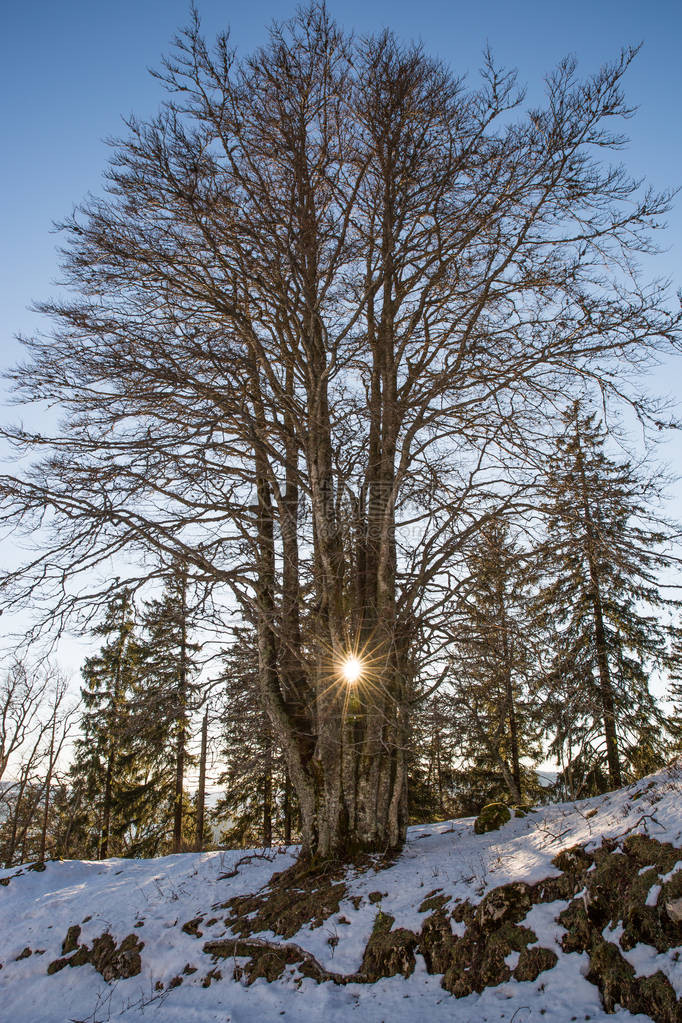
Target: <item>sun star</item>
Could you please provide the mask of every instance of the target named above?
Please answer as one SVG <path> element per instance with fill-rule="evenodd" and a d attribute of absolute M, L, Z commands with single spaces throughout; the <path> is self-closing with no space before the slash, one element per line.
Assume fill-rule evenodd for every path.
<path fill-rule="evenodd" d="M 362 662 L 358 658 L 351 656 L 346 659 L 342 665 L 342 673 L 345 680 L 348 684 L 353 684 L 357 682 L 362 674 L 363 668 Z"/>

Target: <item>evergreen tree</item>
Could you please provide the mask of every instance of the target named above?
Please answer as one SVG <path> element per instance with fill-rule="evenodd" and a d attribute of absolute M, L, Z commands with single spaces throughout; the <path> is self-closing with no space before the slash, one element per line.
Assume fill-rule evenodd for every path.
<path fill-rule="evenodd" d="M 453 730 L 450 700 L 446 691 L 436 691 L 428 700 L 414 707 L 411 725 L 410 757 L 408 764 L 408 808 L 410 823 L 427 823 L 439 819 L 445 819 L 454 815 L 454 794 L 455 762 L 457 750 L 456 736 Z"/>
<path fill-rule="evenodd" d="M 81 691 L 83 711 L 80 723 L 81 737 L 75 744 L 72 784 L 74 803 L 80 807 L 80 827 L 88 832 L 90 850 L 101 859 L 125 847 L 124 836 L 133 821 L 139 816 L 137 766 L 129 755 L 131 696 L 139 667 L 140 653 L 134 634 L 132 600 L 127 591 L 113 597 L 107 608 L 103 621 L 94 632 L 105 640 L 99 652 L 86 660 L 82 670 L 83 684 Z"/>
<path fill-rule="evenodd" d="M 643 478 L 630 462 L 612 460 L 605 451 L 607 433 L 595 414 L 584 413 L 577 401 L 564 414 L 564 428 L 549 459 L 546 484 L 547 539 L 542 552 L 543 585 L 536 606 L 539 621 L 554 644 L 554 658 L 549 675 L 549 726 L 554 730 L 553 751 L 569 742 L 569 760 L 597 774 L 604 760 L 611 788 L 657 767 L 664 761 L 661 737 L 662 714 L 648 687 L 652 667 L 668 662 L 667 629 L 657 616 L 672 603 L 661 594 L 658 576 L 671 562 L 665 551 L 667 530 L 651 509 L 657 491 L 654 481 Z"/>
<path fill-rule="evenodd" d="M 198 646 L 190 640 L 193 622 L 192 611 L 188 605 L 188 581 L 186 567 L 179 563 L 168 577 L 162 597 L 146 603 L 142 619 L 141 663 L 135 688 L 134 737 L 130 752 L 132 761 L 145 772 L 144 784 L 147 796 L 154 804 L 158 841 L 165 840 L 172 851 L 178 853 L 190 839 L 191 826 L 185 791 L 186 769 L 194 762 L 188 747 L 191 736 L 191 717 L 197 698 Z"/>
<path fill-rule="evenodd" d="M 214 818 L 225 823 L 221 839 L 229 844 L 243 845 L 256 844 L 270 845 L 275 839 L 290 843 L 297 824 L 298 812 L 282 752 L 274 742 L 270 723 L 260 700 L 257 685 L 258 657 L 255 631 L 247 626 L 235 631 L 235 640 L 226 653 L 223 677 L 223 702 L 220 714 L 222 723 L 221 752 L 227 766 L 219 781 L 225 785 L 225 795 L 215 807 Z"/>
<path fill-rule="evenodd" d="M 665 727 L 670 740 L 669 753 L 673 756 L 682 755 L 682 630 L 676 626 L 673 631 L 673 642 L 667 698 L 671 705 L 671 709 L 666 719 Z"/>
<path fill-rule="evenodd" d="M 528 609 L 530 600 L 527 558 L 504 520 L 496 517 L 483 531 L 468 557 L 469 585 L 461 592 L 459 612 L 460 623 L 456 631 L 456 679 L 452 697 L 453 721 L 460 737 L 460 751 L 468 766 L 459 775 L 460 800 L 480 803 L 493 798 L 506 798 L 517 804 L 522 802 L 527 789 L 534 790 L 534 773 L 523 767 L 523 759 L 537 760 L 541 752 L 538 744 L 539 724 L 535 693 L 534 658 L 529 634 Z"/>

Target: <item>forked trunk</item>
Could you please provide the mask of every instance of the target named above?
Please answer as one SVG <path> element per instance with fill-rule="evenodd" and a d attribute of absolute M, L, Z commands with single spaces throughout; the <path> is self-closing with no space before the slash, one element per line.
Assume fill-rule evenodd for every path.
<path fill-rule="evenodd" d="M 387 722 L 382 732 L 382 740 L 370 753 L 366 742 L 357 742 L 359 729 L 350 713 L 342 727 L 328 727 L 318 742 L 320 757 L 316 761 L 309 791 L 300 799 L 305 832 L 310 836 L 304 843 L 303 855 L 324 859 L 348 859 L 360 852 L 384 852 L 400 849 L 405 840 L 407 825 L 407 799 L 404 743 L 400 741 L 401 727 L 399 721 Z"/>

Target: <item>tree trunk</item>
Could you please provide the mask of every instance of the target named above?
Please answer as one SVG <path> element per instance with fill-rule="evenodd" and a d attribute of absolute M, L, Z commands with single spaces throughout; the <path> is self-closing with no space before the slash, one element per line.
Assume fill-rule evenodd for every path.
<path fill-rule="evenodd" d="M 14 813 L 12 815 L 12 823 L 11 832 L 6 852 L 5 866 L 8 867 L 13 865 L 14 854 L 17 846 L 18 824 L 18 814 L 27 780 L 27 779 L 22 771 L 19 784 L 19 789 L 15 803 Z"/>
<path fill-rule="evenodd" d="M 204 842 L 205 806 L 206 769 L 207 753 L 208 718 L 208 710 L 206 710 L 202 720 L 201 739 L 201 746 L 199 768 L 199 777 L 197 799 L 196 822 L 196 851 L 202 851 Z"/>
<path fill-rule="evenodd" d="M 29 847 L 29 832 L 42 796 L 42 789 L 38 791 L 30 802 L 29 808 L 24 821 L 18 841 L 21 843 L 21 855 L 20 862 L 26 862 L 28 858 L 27 851 Z"/>
<path fill-rule="evenodd" d="M 49 813 L 49 806 L 51 791 L 52 774 L 54 765 L 54 745 L 56 725 L 57 709 L 56 704 L 55 706 L 52 719 L 48 766 L 45 784 L 45 791 L 43 817 L 41 832 L 41 839 L 38 860 L 44 863 L 46 846 L 46 841 Z"/>
<path fill-rule="evenodd" d="M 500 571 L 497 572 L 496 593 L 499 618 L 499 627 L 501 631 L 505 698 L 509 731 L 512 788 L 510 792 L 514 800 L 519 803 L 522 801 L 522 794 L 518 731 L 518 727 L 514 695 L 513 680 L 512 654 L 503 584 Z"/>
<path fill-rule="evenodd" d="M 291 845 L 292 829 L 291 784 L 288 770 L 285 770 L 284 801 L 284 841 L 287 846 Z"/>
<path fill-rule="evenodd" d="M 606 744 L 610 783 L 613 788 L 619 788 L 622 784 L 616 727 L 615 704 L 608 663 L 608 656 L 603 614 L 599 590 L 595 579 L 593 579 L 592 599 L 594 616 L 596 649 L 599 678 L 599 690 L 602 708 L 604 731 Z"/>
<path fill-rule="evenodd" d="M 269 848 L 272 844 L 272 800 L 273 790 L 272 767 L 272 735 L 269 724 L 266 720 L 264 739 L 265 744 L 264 755 L 263 790 L 263 819 L 262 834 L 264 847 Z"/>
<path fill-rule="evenodd" d="M 111 821 L 111 814 L 113 790 L 113 777 L 114 757 L 113 742 L 110 740 L 110 745 L 107 762 L 103 800 L 102 821 L 100 845 L 98 853 L 98 859 L 102 860 L 108 857 Z"/>
<path fill-rule="evenodd" d="M 597 562 L 595 554 L 594 528 L 581 445 L 578 414 L 578 404 L 575 408 L 575 420 L 577 452 L 586 535 L 586 550 L 591 588 L 590 597 L 592 605 L 595 634 L 595 648 L 599 679 L 599 692 L 601 704 L 610 783 L 613 788 L 619 788 L 622 784 L 616 727 L 615 704 L 608 662 L 608 651 L 604 621 Z"/>
<path fill-rule="evenodd" d="M 438 790 L 439 812 L 442 816 L 444 810 L 443 783 L 442 774 L 441 749 L 440 729 L 436 728 L 436 760 L 437 780 Z"/>
<path fill-rule="evenodd" d="M 177 728 L 173 834 L 173 852 L 177 854 L 182 851 L 183 814 L 185 751 L 187 732 L 187 677 L 188 673 L 187 654 L 187 630 L 186 589 L 187 571 L 184 564 L 180 571 L 179 587 L 180 607 L 180 644 L 178 670 L 178 685 L 176 697 L 176 724 Z"/>
<path fill-rule="evenodd" d="M 499 763 L 502 774 L 513 804 L 519 805 L 522 801 L 520 791 L 514 777 L 513 773 L 507 761 L 504 757 L 499 757 Z"/>
<path fill-rule="evenodd" d="M 119 708 L 121 696 L 123 659 L 127 634 L 126 625 L 126 618 L 129 606 L 128 599 L 123 599 L 121 609 L 121 620 L 117 655 L 114 674 L 110 713 L 109 731 L 107 747 L 107 761 L 104 792 L 101 836 L 98 856 L 100 860 L 107 858 L 109 849 L 113 795 L 114 770 L 118 744 L 116 732 L 119 724 Z"/>

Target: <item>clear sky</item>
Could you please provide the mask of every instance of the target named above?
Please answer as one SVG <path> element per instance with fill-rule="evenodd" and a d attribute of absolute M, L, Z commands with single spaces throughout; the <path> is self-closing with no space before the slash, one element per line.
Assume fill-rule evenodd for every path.
<path fill-rule="evenodd" d="M 103 139 L 121 131 L 121 117 L 133 112 L 142 117 L 153 113 L 162 98 L 161 86 L 147 72 L 167 49 L 174 32 L 187 21 L 189 5 L 183 0 L 25 0 L 4 4 L 0 50 L 3 158 L 0 164 L 0 362 L 6 366 L 15 356 L 14 334 L 33 330 L 37 321 L 26 309 L 33 299 L 48 297 L 58 276 L 57 240 L 50 227 L 89 191 L 98 191 L 108 152 Z M 486 40 L 499 60 L 518 69 L 532 96 L 541 89 L 543 74 L 568 52 L 577 55 L 581 72 L 588 73 L 628 44 L 643 42 L 644 47 L 626 82 L 628 98 L 640 108 L 628 127 L 633 143 L 625 159 L 635 173 L 646 175 L 655 186 L 682 185 L 682 145 L 679 108 L 682 95 L 682 3 L 671 0 L 578 0 L 571 3 L 531 0 L 417 0 L 330 0 L 329 8 L 341 23 L 364 34 L 388 25 L 403 37 L 417 39 L 459 72 L 475 73 Z M 249 0 L 241 3 L 200 0 L 199 7 L 207 36 L 230 24 L 234 42 L 245 52 L 264 39 L 266 24 L 292 14 L 295 4 L 281 0 Z M 661 270 L 682 282 L 682 197 L 669 221 L 666 256 L 660 261 Z M 682 371 L 665 374 L 666 383 L 682 380 Z"/>
<path fill-rule="evenodd" d="M 121 117 L 133 112 L 142 118 L 154 112 L 162 98 L 161 86 L 147 72 L 168 48 L 173 35 L 188 19 L 189 3 L 175 0 L 6 0 L 0 22 L 0 91 L 3 158 L 0 162 L 0 365 L 8 366 L 19 354 L 13 336 L 34 330 L 38 319 L 26 310 L 31 301 L 51 295 L 58 275 L 57 238 L 51 231 L 52 221 L 65 215 L 89 191 L 99 191 L 108 151 L 102 139 L 122 131 Z M 459 73 L 475 74 L 486 41 L 500 62 L 517 68 L 532 97 L 540 95 L 543 75 L 568 53 L 576 54 L 583 75 L 616 56 L 623 45 L 643 43 L 643 49 L 626 81 L 627 98 L 640 109 L 627 127 L 633 143 L 623 158 L 634 173 L 644 175 L 657 187 L 682 185 L 682 142 L 680 124 L 682 89 L 682 4 L 677 0 L 574 0 L 570 3 L 548 0 L 478 0 L 329 0 L 329 10 L 344 26 L 365 34 L 388 25 L 404 38 L 419 39 Z M 200 0 L 199 9 L 207 36 L 230 24 L 234 43 L 245 53 L 263 40 L 267 23 L 294 12 L 295 3 L 278 0 L 250 0 L 241 3 Z M 667 252 L 659 261 L 660 272 L 682 284 L 682 195 L 668 221 Z M 661 368 L 653 387 L 674 393 L 682 384 L 682 358 Z M 682 475 L 682 437 L 667 445 L 673 469 Z"/>

